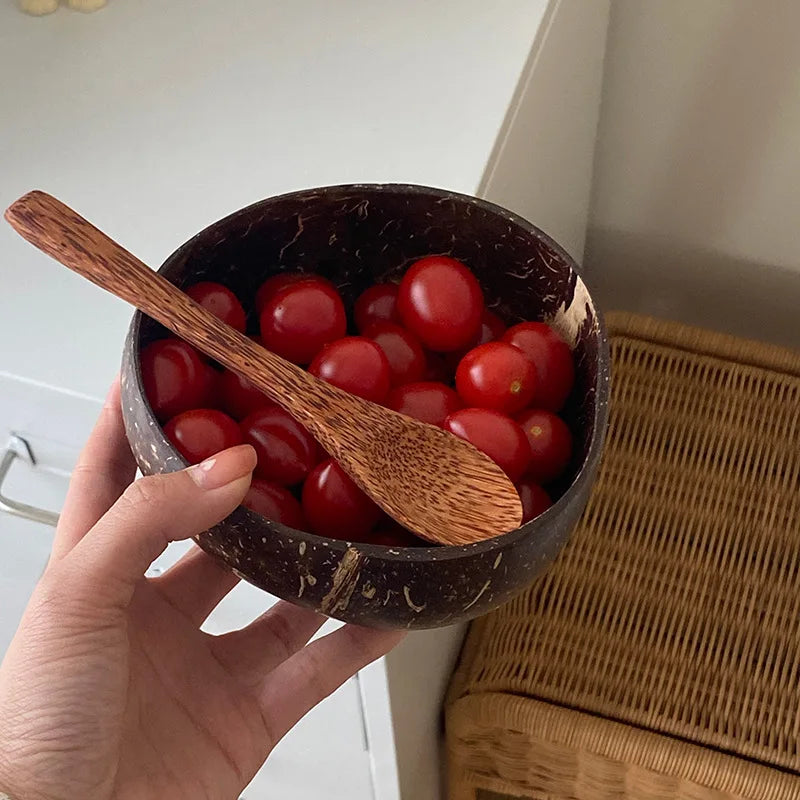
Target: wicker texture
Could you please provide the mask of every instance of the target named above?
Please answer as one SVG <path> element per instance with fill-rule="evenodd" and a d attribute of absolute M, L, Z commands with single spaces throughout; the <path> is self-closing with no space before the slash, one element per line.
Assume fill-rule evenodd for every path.
<path fill-rule="evenodd" d="M 734 797 L 763 800 L 784 800 L 798 796 L 798 781 L 795 776 L 714 750 L 547 703 L 511 695 L 485 694 L 467 697 L 454 706 L 448 720 L 451 747 L 450 769 L 459 775 L 460 793 L 451 794 L 451 800 L 473 800 L 476 789 L 489 789 L 505 797 L 519 795 L 537 799 L 618 800 L 625 797 L 634 800 L 729 800 Z"/>
<path fill-rule="evenodd" d="M 613 377 L 610 428 L 601 474 L 579 528 L 553 568 L 526 593 L 473 625 L 449 695 L 448 736 L 454 773 L 472 775 L 468 784 L 506 793 L 549 798 L 704 798 L 800 796 L 800 644 L 800 355 L 770 346 L 629 315 L 610 316 Z M 490 714 L 485 704 L 497 704 L 489 735 L 470 727 L 471 713 Z M 644 772 L 650 790 L 624 788 L 636 770 Z M 540 761 L 560 774 L 546 781 L 535 766 Z M 611 762 L 605 779 L 591 777 L 604 774 L 597 759 Z M 549 730 L 543 720 L 552 712 L 557 718 Z M 515 723 L 504 732 L 502 713 Z M 493 783 L 475 781 L 493 771 Z"/>

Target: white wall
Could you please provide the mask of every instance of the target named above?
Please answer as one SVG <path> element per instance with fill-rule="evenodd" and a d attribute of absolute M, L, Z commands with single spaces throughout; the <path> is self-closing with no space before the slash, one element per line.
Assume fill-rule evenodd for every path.
<path fill-rule="evenodd" d="M 580 263 L 583 258 L 590 198 L 588 188 L 591 184 L 610 0 L 560 0 L 549 4 L 548 12 L 532 48 L 513 102 L 479 189 L 481 195 L 521 215 L 548 233 Z"/>
<path fill-rule="evenodd" d="M 800 326 L 796 321 L 800 287 L 800 77 L 800 4 L 795 0 L 613 0 L 610 22 L 586 261 L 606 307 L 628 307 L 791 344 L 800 344 Z"/>
<path fill-rule="evenodd" d="M 88 16 L 63 9 L 47 18 L 33 18 L 17 12 L 15 0 L 0 0 L 0 208 L 34 187 L 54 192 L 152 265 L 158 265 L 178 244 L 215 219 L 260 198 L 303 187 L 353 181 L 406 181 L 475 193 L 541 20 L 547 0 L 410 0 L 400 3 L 353 0 L 236 0 L 111 0 L 104 10 Z M 117 367 L 130 309 L 49 261 L 0 223 L 0 370 L 101 397 Z"/>

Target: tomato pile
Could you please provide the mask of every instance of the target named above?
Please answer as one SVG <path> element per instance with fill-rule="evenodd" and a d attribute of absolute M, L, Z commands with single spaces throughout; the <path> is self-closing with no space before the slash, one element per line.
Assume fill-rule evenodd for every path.
<path fill-rule="evenodd" d="M 450 432 L 472 443 L 495 461 L 515 484 L 523 504 L 525 523 L 552 505 L 547 488 L 566 472 L 572 457 L 572 433 L 559 414 L 574 386 L 574 364 L 569 346 L 544 322 L 523 322 L 507 328 L 502 319 L 486 308 L 479 282 L 464 264 L 446 256 L 429 256 L 414 262 L 398 284 L 383 283 L 371 286 L 358 297 L 349 315 L 337 288 L 322 276 L 283 272 L 266 280 L 253 299 L 259 332 L 250 331 L 252 339 L 324 380 L 344 390 Z M 249 442 L 256 451 L 259 460 L 244 505 L 263 516 L 289 526 L 333 538 L 397 546 L 424 544 L 381 511 L 322 449 L 304 427 L 245 380 L 227 370 L 221 370 L 180 339 L 170 338 L 149 343 L 140 356 L 145 394 L 170 440 L 189 462 L 196 463 L 227 447 Z M 246 333 L 248 314 L 240 299 L 223 285 L 203 281 L 186 290 L 192 298 L 237 330 Z"/>

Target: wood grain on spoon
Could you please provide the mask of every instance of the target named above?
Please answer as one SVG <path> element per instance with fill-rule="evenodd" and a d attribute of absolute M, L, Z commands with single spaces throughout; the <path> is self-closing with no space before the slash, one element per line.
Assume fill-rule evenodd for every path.
<path fill-rule="evenodd" d="M 136 307 L 221 364 L 243 376 L 299 420 L 352 477 L 386 512 L 414 532 L 432 542 L 454 545 L 476 543 L 520 526 L 522 509 L 514 487 L 499 467 L 469 444 L 448 433 L 359 398 L 323 382 L 258 345 L 214 316 L 63 203 L 37 190 L 22 197 L 7 209 L 5 217 L 21 236 L 62 264 Z"/>

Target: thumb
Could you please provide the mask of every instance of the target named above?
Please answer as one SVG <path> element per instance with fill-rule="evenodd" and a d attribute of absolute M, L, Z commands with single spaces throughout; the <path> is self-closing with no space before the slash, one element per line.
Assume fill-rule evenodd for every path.
<path fill-rule="evenodd" d="M 130 485 L 119 499 L 64 559 L 64 569 L 73 575 L 73 588 L 88 590 L 95 599 L 123 607 L 129 603 L 135 587 L 151 564 L 166 548 L 170 542 L 190 538 L 219 523 L 239 505 L 248 489 L 256 462 L 256 452 L 248 445 L 241 445 L 224 451 L 196 465 L 178 472 L 141 478 Z"/>

